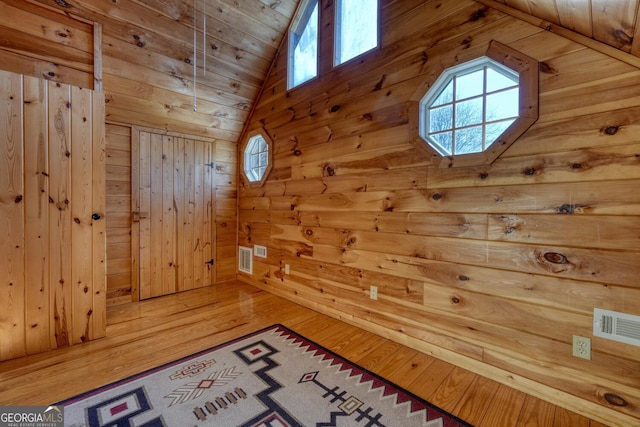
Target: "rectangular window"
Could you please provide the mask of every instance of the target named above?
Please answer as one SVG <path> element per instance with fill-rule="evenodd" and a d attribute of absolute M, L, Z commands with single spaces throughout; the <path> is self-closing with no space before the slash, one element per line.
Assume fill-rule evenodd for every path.
<path fill-rule="evenodd" d="M 289 89 L 299 85 L 317 76 L 318 74 L 318 0 L 311 0 L 304 4 L 299 15 L 291 28 L 289 39 L 288 84 Z"/>
<path fill-rule="evenodd" d="M 349 60 L 378 46 L 378 0 L 336 0 L 335 51 L 334 65 L 339 65 Z"/>

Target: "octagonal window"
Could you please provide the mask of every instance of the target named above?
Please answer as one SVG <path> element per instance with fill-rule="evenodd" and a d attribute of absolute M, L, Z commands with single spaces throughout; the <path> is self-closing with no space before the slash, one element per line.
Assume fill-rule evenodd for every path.
<path fill-rule="evenodd" d="M 430 145 L 445 156 L 482 152 L 496 140 L 518 117 L 519 101 L 519 79 L 518 74 L 485 56 L 477 60 L 452 68 L 443 73 L 422 101 L 423 114 L 422 133 Z"/>
<path fill-rule="evenodd" d="M 485 56 L 445 69 L 419 103 L 420 119 L 419 128 L 420 136 L 435 151 L 449 161 L 441 163 L 444 167 L 477 165 L 491 163 L 532 124 L 537 120 L 538 113 L 537 92 L 538 88 L 537 71 L 537 62 L 497 42 L 492 42 Z"/>
<path fill-rule="evenodd" d="M 246 141 L 243 151 L 243 171 L 245 176 L 250 183 L 261 184 L 264 182 L 271 168 L 271 160 L 272 156 L 271 149 L 271 140 L 264 131 L 259 130 L 250 133 Z"/>

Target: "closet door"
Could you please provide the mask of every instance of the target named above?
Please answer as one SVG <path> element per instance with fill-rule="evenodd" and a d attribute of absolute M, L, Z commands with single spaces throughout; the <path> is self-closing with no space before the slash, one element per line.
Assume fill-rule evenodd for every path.
<path fill-rule="evenodd" d="M 213 143 L 205 141 L 139 130 L 137 142 L 134 138 L 134 172 L 137 176 L 137 190 L 134 196 L 134 221 L 138 222 L 139 237 L 138 241 L 139 249 L 138 257 L 139 298 L 144 299 L 211 285 L 215 282 L 215 271 L 213 258 L 215 237 L 212 217 L 214 209 L 214 190 Z"/>
<path fill-rule="evenodd" d="M 104 98 L 101 93 L 26 76 L 0 71 L 0 208 L 0 259 L 0 302 L 0 361 L 103 337 L 106 329 L 105 221 L 104 217 L 105 195 Z"/>

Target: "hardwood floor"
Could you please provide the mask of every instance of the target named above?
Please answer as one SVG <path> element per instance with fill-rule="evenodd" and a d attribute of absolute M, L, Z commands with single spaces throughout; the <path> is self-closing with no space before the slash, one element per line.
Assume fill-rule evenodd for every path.
<path fill-rule="evenodd" d="M 604 425 L 520 392 L 340 321 L 315 312 L 240 282 L 234 282 L 175 295 L 109 308 L 107 337 L 102 340 L 0 363 L 0 405 L 42 405 L 52 403 L 204 349 L 275 323 L 280 323 L 380 375 L 479 427 L 535 426 L 600 427 Z"/>

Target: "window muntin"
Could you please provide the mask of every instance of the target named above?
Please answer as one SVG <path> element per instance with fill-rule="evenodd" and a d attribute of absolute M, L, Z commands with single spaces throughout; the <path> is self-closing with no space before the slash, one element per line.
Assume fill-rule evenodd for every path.
<path fill-rule="evenodd" d="M 317 76 L 318 72 L 318 0 L 311 0 L 305 4 L 297 23 L 293 26 L 289 36 L 288 87 L 290 89 L 299 85 Z"/>
<path fill-rule="evenodd" d="M 421 135 L 441 154 L 447 156 L 484 152 L 518 117 L 519 109 L 519 74 L 487 57 L 483 57 L 452 68 L 444 72 L 421 101 Z"/>
<path fill-rule="evenodd" d="M 251 137 L 249 140 L 244 152 L 244 171 L 250 182 L 257 182 L 262 180 L 269 164 L 269 145 L 262 135 L 258 134 Z"/>
<path fill-rule="evenodd" d="M 336 0 L 335 27 L 335 50 L 334 65 L 339 65 L 378 46 L 378 0 Z"/>

